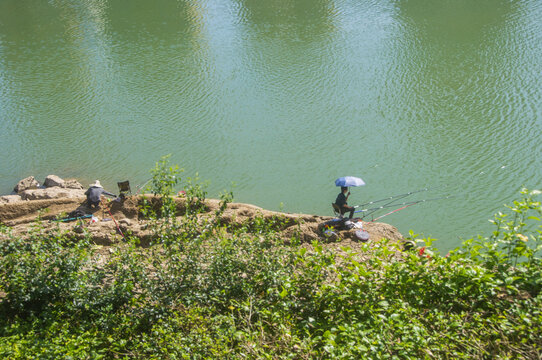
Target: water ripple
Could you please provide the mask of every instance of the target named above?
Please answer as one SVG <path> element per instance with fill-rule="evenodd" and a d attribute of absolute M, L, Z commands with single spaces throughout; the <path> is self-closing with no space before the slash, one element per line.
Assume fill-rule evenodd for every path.
<path fill-rule="evenodd" d="M 540 44 L 542 4 L 534 0 L 436 3 L 428 0 L 397 2 L 352 0 L 301 2 L 238 0 L 222 2 L 137 2 L 129 6 L 107 1 L 41 3 L 34 8 L 8 1 L 0 3 L 0 10 L 26 12 L 32 26 L 23 27 L 0 11 L 0 135 L 5 156 L 0 159 L 0 186 L 7 190 L 18 179 L 29 174 L 75 176 L 89 182 L 98 178 L 109 187 L 126 178 L 143 183 L 158 157 L 168 153 L 190 174 L 199 171 L 203 178 L 212 179 L 211 194 L 237 182 L 238 199 L 275 209 L 283 202 L 285 210 L 330 214 L 328 198 L 336 196 L 333 180 L 340 175 L 359 175 L 368 185 L 355 191 L 357 201 L 437 183 L 443 191 L 461 194 L 460 199 L 403 212 L 390 220 L 403 231 L 413 228 L 429 233 L 460 236 L 468 230 L 483 229 L 488 213 L 513 195 L 520 183 L 536 186 L 541 176 L 542 85 L 539 73 L 542 51 Z"/>

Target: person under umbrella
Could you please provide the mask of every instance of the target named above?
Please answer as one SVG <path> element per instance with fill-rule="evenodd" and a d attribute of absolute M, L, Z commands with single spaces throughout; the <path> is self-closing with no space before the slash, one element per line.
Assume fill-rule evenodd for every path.
<path fill-rule="evenodd" d="M 341 191 L 338 195 L 335 201 L 335 204 L 339 207 L 341 216 L 347 212 L 350 212 L 349 217 L 349 219 L 352 219 L 354 214 L 355 208 L 348 205 L 347 201 L 350 194 L 348 187 L 345 186 L 341 186 Z"/>
<path fill-rule="evenodd" d="M 341 177 L 335 180 L 335 185 L 341 187 L 341 193 L 339 193 L 336 199 L 335 204 L 339 209 L 341 215 L 345 214 L 346 212 L 350 212 L 349 217 L 351 220 L 355 211 L 355 207 L 349 206 L 347 202 L 350 195 L 348 188 L 350 186 L 356 187 L 365 185 L 365 182 L 360 178 L 352 176 L 344 176 L 346 177 Z"/>

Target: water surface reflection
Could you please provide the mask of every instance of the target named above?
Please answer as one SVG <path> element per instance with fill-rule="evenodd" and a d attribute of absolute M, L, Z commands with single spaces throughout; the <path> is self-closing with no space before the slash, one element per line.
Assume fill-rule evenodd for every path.
<path fill-rule="evenodd" d="M 362 202 L 433 185 L 441 192 L 460 194 L 456 200 L 429 204 L 398 213 L 388 220 L 405 232 L 410 228 L 439 237 L 456 238 L 484 228 L 487 218 L 523 185 L 538 187 L 541 176 L 542 77 L 537 72 L 542 65 L 541 27 L 542 7 L 540 1 L 428 1 L 275 0 L 175 1 L 115 1 L 101 0 L 36 2 L 7 0 L 0 2 L 0 143 L 5 156 L 0 157 L 0 187 L 7 193 L 18 179 L 30 175 L 44 177 L 50 173 L 92 181 L 97 178 L 111 188 L 119 180 L 130 179 L 133 184 L 144 183 L 154 162 L 167 153 L 191 175 L 199 170 L 201 177 L 212 181 L 208 191 L 213 197 L 235 180 L 237 200 L 269 208 L 297 212 L 331 214 L 329 203 L 337 194 L 332 180 L 341 175 L 360 175 L 368 184 L 355 192 L 352 200 Z"/>

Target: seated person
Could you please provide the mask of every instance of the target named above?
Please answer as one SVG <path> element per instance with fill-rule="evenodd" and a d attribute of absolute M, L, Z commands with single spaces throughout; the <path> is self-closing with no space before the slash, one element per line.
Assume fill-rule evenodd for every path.
<path fill-rule="evenodd" d="M 350 192 L 348 191 L 348 187 L 341 187 L 341 193 L 339 193 L 336 199 L 335 204 L 339 207 L 341 216 L 347 212 L 350 212 L 349 218 L 352 220 L 355 209 L 354 207 L 348 206 L 347 202 L 349 195 L 350 197 Z"/>
<path fill-rule="evenodd" d="M 89 189 L 84 193 L 87 197 L 87 203 L 90 208 L 97 207 L 100 203 L 101 196 L 102 194 L 107 195 L 112 197 L 116 197 L 117 196 L 104 190 L 99 181 L 100 180 L 96 180 L 94 184 L 90 184 L 90 185 Z"/>

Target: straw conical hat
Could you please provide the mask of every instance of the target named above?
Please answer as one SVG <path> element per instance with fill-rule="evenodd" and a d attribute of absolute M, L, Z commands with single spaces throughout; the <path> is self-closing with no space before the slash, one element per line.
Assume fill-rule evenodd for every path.
<path fill-rule="evenodd" d="M 102 185 L 101 185 L 99 180 L 96 180 L 94 184 L 90 184 L 90 187 L 98 187 L 102 188 Z"/>

